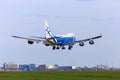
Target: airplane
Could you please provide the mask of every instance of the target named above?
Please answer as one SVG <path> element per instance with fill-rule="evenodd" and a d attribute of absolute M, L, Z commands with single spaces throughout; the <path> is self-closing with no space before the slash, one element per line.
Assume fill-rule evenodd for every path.
<path fill-rule="evenodd" d="M 72 46 L 77 43 L 79 44 L 79 46 L 83 47 L 85 42 L 89 42 L 90 45 L 93 45 L 94 44 L 94 40 L 102 37 L 102 33 L 101 35 L 89 38 L 80 40 L 76 40 L 76 38 L 73 33 L 69 33 L 65 35 L 59 35 L 59 36 L 52 34 L 49 28 L 49 26 L 47 20 L 45 20 L 44 24 L 46 32 L 46 33 L 45 37 L 43 37 L 31 36 L 31 38 L 22 37 L 18 36 L 13 36 L 11 37 L 17 38 L 24 39 L 28 41 L 28 44 L 33 44 L 34 42 L 38 43 L 42 42 L 45 46 L 52 46 L 53 51 L 54 50 L 62 48 L 60 49 L 64 50 L 66 47 L 64 46 L 68 46 L 68 50 L 72 50 L 70 49 L 74 47 Z"/>

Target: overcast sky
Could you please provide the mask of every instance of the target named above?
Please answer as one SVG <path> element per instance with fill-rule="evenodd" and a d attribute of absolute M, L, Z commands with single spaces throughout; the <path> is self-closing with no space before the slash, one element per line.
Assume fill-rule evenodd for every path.
<path fill-rule="evenodd" d="M 32 63 L 41 64 L 50 64 L 67 65 L 88 66 L 94 66 L 98 64 L 106 64 L 110 66 L 120 66 L 120 34 L 120 1 L 118 0 L 0 0 L 0 65 L 1 65 L 5 62 L 12 62 L 20 64 L 28 64 Z M 77 43 L 74 47 L 71 51 L 67 50 L 57 50 L 53 51 L 51 47 L 47 47 L 45 46 L 41 43 L 37 44 L 29 45 L 26 40 L 16 39 L 11 37 L 11 35 L 16 35 L 25 37 L 34 36 L 45 36 L 45 30 L 43 25 L 45 19 L 47 19 L 49 23 L 50 28 L 53 33 L 57 35 L 62 34 L 66 34 L 70 32 L 74 33 L 77 39 L 82 39 L 91 37 L 99 35 L 102 33 L 103 37 L 100 39 L 95 40 L 95 45 L 90 45 L 86 42 L 84 47 L 80 47 Z"/>

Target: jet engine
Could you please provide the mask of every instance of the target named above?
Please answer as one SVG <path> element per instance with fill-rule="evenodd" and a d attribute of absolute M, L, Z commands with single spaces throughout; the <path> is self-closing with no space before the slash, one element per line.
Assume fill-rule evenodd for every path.
<path fill-rule="evenodd" d="M 48 41 L 44 41 L 43 44 L 46 46 L 50 46 L 50 43 Z"/>
<path fill-rule="evenodd" d="M 95 43 L 93 42 L 95 41 L 91 40 L 90 39 L 89 44 L 93 45 Z"/>
<path fill-rule="evenodd" d="M 84 46 L 84 42 L 80 41 L 82 42 L 79 42 L 79 46 Z"/>
<path fill-rule="evenodd" d="M 50 46 L 50 44 L 45 44 L 45 46 Z"/>
<path fill-rule="evenodd" d="M 33 44 L 33 41 L 29 41 L 28 39 L 28 44 Z"/>

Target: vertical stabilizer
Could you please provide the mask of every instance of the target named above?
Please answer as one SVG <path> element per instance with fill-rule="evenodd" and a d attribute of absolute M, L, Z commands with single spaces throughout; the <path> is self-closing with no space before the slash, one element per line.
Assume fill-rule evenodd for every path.
<path fill-rule="evenodd" d="M 47 20 L 45 20 L 45 24 L 44 25 L 46 28 L 49 27 Z"/>
<path fill-rule="evenodd" d="M 46 32 L 46 36 L 44 37 L 49 38 L 53 38 L 54 36 L 51 32 L 49 28 L 49 26 L 47 20 L 45 20 L 44 24 Z"/>

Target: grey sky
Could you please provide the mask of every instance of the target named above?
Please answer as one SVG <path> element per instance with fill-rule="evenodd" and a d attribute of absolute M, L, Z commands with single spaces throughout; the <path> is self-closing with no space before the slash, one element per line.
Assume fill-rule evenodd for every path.
<path fill-rule="evenodd" d="M 1 36 L 0 43 L 0 61 L 1 65 L 5 62 L 14 62 L 20 64 L 28 63 L 47 64 L 71 65 L 75 65 L 82 66 L 86 65 L 89 66 L 93 66 L 97 64 L 106 64 L 112 66 L 120 66 L 120 62 L 119 64 L 120 58 L 120 49 L 119 51 L 120 43 L 120 39 L 119 35 L 120 33 L 119 29 L 120 25 L 120 5 L 120 1 L 118 0 L 67 0 L 1 0 L 0 3 L 0 38 Z M 46 47 L 41 43 L 42 44 L 37 44 L 29 45 L 26 40 L 22 40 L 11 38 L 11 35 L 25 36 L 26 37 L 35 35 L 36 36 L 44 36 L 45 34 L 43 23 L 46 18 L 49 22 L 50 28 L 54 34 L 65 34 L 71 32 L 72 32 L 76 35 L 77 39 L 81 39 L 90 37 L 98 35 L 102 33 L 103 34 L 103 38 L 96 40 L 95 41 L 95 45 L 91 46 L 87 43 L 86 43 L 84 47 L 80 47 L 76 44 L 72 50 L 71 51 L 65 50 L 57 50 L 55 51 L 51 50 L 51 47 Z"/>

